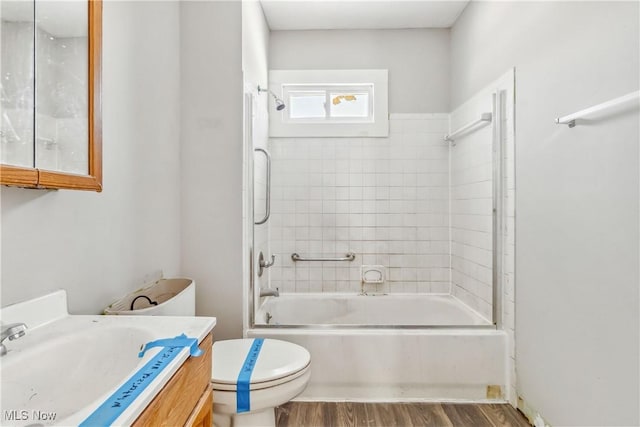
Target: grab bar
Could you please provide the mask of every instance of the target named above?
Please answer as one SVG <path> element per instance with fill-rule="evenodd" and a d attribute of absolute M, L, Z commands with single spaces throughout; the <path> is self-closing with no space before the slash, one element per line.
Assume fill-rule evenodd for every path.
<path fill-rule="evenodd" d="M 320 262 L 327 261 L 347 261 L 352 262 L 355 258 L 355 254 L 351 252 L 348 252 L 345 257 L 339 258 L 304 258 L 299 255 L 300 254 L 294 253 L 291 255 L 291 259 L 295 262 L 302 261 L 322 261 Z"/>
<path fill-rule="evenodd" d="M 267 168 L 266 173 L 267 177 L 266 190 L 266 202 L 265 215 L 263 219 L 253 223 L 256 225 L 260 225 L 266 223 L 270 216 L 270 202 L 271 180 L 271 157 L 268 151 L 262 148 L 256 148 L 253 152 L 261 152 L 265 155 L 267 163 Z"/>

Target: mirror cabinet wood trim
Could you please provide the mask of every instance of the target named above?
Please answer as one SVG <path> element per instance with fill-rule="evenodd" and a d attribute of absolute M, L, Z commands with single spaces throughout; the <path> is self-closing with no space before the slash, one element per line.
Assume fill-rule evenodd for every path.
<path fill-rule="evenodd" d="M 88 175 L 82 175 L 31 168 L 13 166 L 4 164 L 0 165 L 0 184 L 30 188 L 87 190 L 101 192 L 102 188 L 102 113 L 101 105 L 102 83 L 101 63 L 102 57 L 102 0 L 88 0 L 88 51 L 88 73 L 89 79 L 88 110 Z"/>

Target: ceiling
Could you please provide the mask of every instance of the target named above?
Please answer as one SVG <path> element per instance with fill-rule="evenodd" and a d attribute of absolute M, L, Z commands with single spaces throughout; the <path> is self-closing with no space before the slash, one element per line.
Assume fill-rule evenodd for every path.
<path fill-rule="evenodd" d="M 427 0 L 280 0 L 260 0 L 266 19 L 271 30 L 360 29 L 395 29 L 418 28 L 446 28 L 451 27 L 470 0 L 431 1 Z"/>

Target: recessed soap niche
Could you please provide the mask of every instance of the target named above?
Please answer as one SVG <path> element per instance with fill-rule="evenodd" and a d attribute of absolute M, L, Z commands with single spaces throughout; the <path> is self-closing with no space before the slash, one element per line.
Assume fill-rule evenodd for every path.
<path fill-rule="evenodd" d="M 385 282 L 385 267 L 382 265 L 361 265 L 361 282 L 364 284 L 381 284 Z"/>

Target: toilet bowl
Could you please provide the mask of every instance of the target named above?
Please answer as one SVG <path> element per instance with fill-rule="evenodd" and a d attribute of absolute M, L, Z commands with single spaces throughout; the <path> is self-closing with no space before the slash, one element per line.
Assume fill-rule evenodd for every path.
<path fill-rule="evenodd" d="M 218 427 L 242 427 L 246 426 L 275 427 L 275 407 L 284 404 L 298 395 L 305 389 L 310 377 L 310 354 L 305 348 L 293 343 L 272 339 L 264 339 L 263 343 L 250 376 L 249 393 L 250 407 L 248 411 L 237 411 L 237 389 L 238 377 L 255 339 L 235 339 L 218 341 L 213 344 L 212 361 L 212 373 L 214 425 Z M 105 309 L 105 314 L 194 316 L 195 310 L 195 285 L 191 279 L 162 279 L 129 295 Z M 149 302 L 156 301 L 158 305 L 144 306 L 145 300 Z"/>
<path fill-rule="evenodd" d="M 250 377 L 249 392 L 250 408 L 245 412 L 238 412 L 237 402 L 238 396 L 237 386 L 238 377 L 253 343 L 254 339 L 235 339 L 215 342 L 213 346 L 213 359 L 212 382 L 214 393 L 214 426 L 221 427 L 275 426 L 275 407 L 284 404 L 298 395 L 305 389 L 310 377 L 310 354 L 305 348 L 293 343 L 272 339 L 265 339 Z"/>

